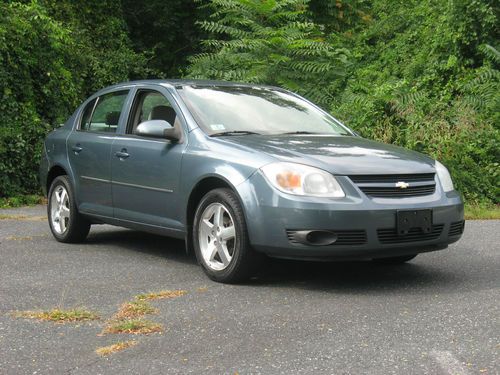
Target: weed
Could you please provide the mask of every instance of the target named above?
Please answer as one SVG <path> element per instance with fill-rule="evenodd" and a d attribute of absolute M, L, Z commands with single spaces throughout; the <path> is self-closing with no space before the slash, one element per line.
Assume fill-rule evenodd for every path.
<path fill-rule="evenodd" d="M 129 340 L 131 341 L 119 342 L 108 346 L 102 347 L 101 347 L 95 350 L 96 354 L 100 356 L 106 356 L 136 345 L 138 341 L 134 340 Z"/>
<path fill-rule="evenodd" d="M 139 301 L 152 300 L 160 299 L 173 298 L 185 295 L 187 292 L 184 290 L 178 290 L 174 291 L 166 290 L 162 290 L 164 291 L 155 292 L 151 292 L 143 294 L 138 295 L 134 298 Z"/>
<path fill-rule="evenodd" d="M 43 221 L 47 220 L 47 216 L 34 216 L 18 215 L 0 214 L 0 220 L 24 221 Z"/>
<path fill-rule="evenodd" d="M 82 321 L 96 320 L 100 318 L 98 315 L 92 312 L 82 309 L 75 309 L 63 310 L 59 308 L 53 308 L 55 309 L 44 311 L 24 311 L 14 312 L 13 316 L 20 318 L 25 318 L 38 320 L 45 321 L 50 321 L 58 323 L 64 323 Z"/>
<path fill-rule="evenodd" d="M 132 319 L 140 317 L 147 314 L 154 314 L 158 313 L 158 309 L 152 307 L 149 303 L 144 300 L 136 300 L 138 301 L 127 302 L 121 305 L 119 311 L 114 315 L 113 320 L 117 321 L 120 320 Z"/>
<path fill-rule="evenodd" d="M 163 325 L 158 323 L 143 319 L 130 319 L 126 320 L 110 321 L 101 334 L 116 334 L 120 333 L 137 334 L 148 334 L 162 332 L 163 330 Z"/>

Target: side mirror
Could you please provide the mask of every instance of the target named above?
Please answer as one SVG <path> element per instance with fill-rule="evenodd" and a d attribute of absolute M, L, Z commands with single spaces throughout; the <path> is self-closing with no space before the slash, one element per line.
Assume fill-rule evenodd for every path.
<path fill-rule="evenodd" d="M 181 137 L 178 130 L 165 120 L 148 120 L 138 125 L 136 129 L 135 134 L 142 136 L 158 138 L 162 138 L 174 141 L 178 141 Z"/>

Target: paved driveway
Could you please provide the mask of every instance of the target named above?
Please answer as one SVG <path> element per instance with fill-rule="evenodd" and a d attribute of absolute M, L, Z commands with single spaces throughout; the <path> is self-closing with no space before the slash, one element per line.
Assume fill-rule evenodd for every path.
<path fill-rule="evenodd" d="M 86 243 L 77 245 L 60 244 L 50 236 L 43 207 L 0 211 L 0 374 L 63 374 L 133 373 L 154 374 L 181 373 L 344 374 L 424 374 L 499 374 L 500 221 L 467 221 L 465 237 L 445 251 L 420 255 L 407 266 L 383 266 L 365 262 L 337 264 L 271 261 L 258 277 L 245 285 L 225 285 L 213 283 L 204 276 L 192 257 L 185 255 L 182 242 L 109 226 L 94 226 Z M 100 335 L 105 320 L 115 313 L 119 305 L 142 292 L 165 290 L 186 290 L 185 296 L 152 302 L 160 312 L 151 319 L 164 325 L 164 333 L 148 335 Z M 95 322 L 63 325 L 11 317 L 13 311 L 57 308 L 83 306 L 100 314 L 102 319 Z M 137 345 L 104 358 L 95 355 L 96 348 L 131 339 L 137 340 Z"/>

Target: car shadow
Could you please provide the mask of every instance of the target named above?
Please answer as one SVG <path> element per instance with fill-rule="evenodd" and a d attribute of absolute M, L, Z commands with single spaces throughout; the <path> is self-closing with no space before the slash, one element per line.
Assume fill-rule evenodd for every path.
<path fill-rule="evenodd" d="M 380 264 L 369 261 L 335 262 L 318 262 L 271 259 L 263 270 L 246 285 L 273 287 L 291 286 L 318 291 L 332 291 L 351 294 L 376 293 L 388 293 L 410 288 L 416 288 L 420 290 L 428 287 L 434 290 L 438 289 L 443 290 L 452 285 L 454 289 L 465 281 L 463 274 L 458 274 L 446 269 L 446 264 L 439 265 L 425 264 L 419 263 L 418 257 L 410 263 L 395 265 L 388 265 Z"/>
<path fill-rule="evenodd" d="M 196 264 L 196 258 L 186 253 L 185 241 L 167 237 L 133 230 L 117 228 L 118 229 L 91 231 L 85 243 L 92 246 L 99 245 L 111 245 L 119 247 L 119 248 L 142 253 L 170 260 L 187 264 Z"/>
<path fill-rule="evenodd" d="M 434 264 L 427 262 L 423 263 L 425 253 L 409 263 L 398 265 L 384 265 L 368 261 L 348 262 L 324 262 L 298 261 L 267 258 L 259 272 L 250 280 L 239 285 L 262 287 L 291 287 L 302 288 L 320 291 L 331 291 L 361 294 L 367 292 L 375 292 L 386 293 L 408 288 L 420 288 L 431 287 L 435 289 L 443 289 L 453 284 L 453 290 L 466 281 L 464 273 L 457 273 L 447 268 L 447 264 Z M 87 240 L 87 245 L 112 245 L 135 252 L 138 252 L 185 264 L 196 265 L 196 259 L 194 254 L 187 254 L 184 241 L 138 231 L 123 229 L 109 229 L 104 230 L 92 231 Z"/>

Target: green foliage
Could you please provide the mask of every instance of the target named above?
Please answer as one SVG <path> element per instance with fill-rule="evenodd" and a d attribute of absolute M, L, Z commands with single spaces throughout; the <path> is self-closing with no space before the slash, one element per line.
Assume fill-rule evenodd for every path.
<path fill-rule="evenodd" d="M 124 25 L 111 11 L 104 13 L 102 2 L 47 1 L 38 3 L 0 2 L 0 197 L 29 193 L 38 191 L 37 173 L 41 152 L 42 140 L 49 131 L 66 120 L 80 102 L 90 93 L 106 85 L 127 79 L 136 72 L 140 72 L 145 62 L 141 56 L 134 53 L 128 45 Z"/>
<path fill-rule="evenodd" d="M 40 195 L 22 195 L 20 196 L 14 196 L 6 198 L 0 198 L 0 209 L 10 208 L 24 206 L 28 206 L 40 204 L 44 203 L 45 201 L 44 197 Z"/>
<path fill-rule="evenodd" d="M 417 150 L 437 158 L 449 167 L 458 188 L 469 201 L 499 202 L 499 101 L 500 90 L 497 51 L 491 44 L 496 23 L 495 13 L 488 1 L 468 1 L 437 2 L 429 0 L 395 2 L 388 8 L 386 1 L 372 1 L 373 21 L 352 37 L 350 43 L 353 54 L 357 57 L 344 84 L 330 107 L 331 111 L 349 125 L 365 136 Z"/>
<path fill-rule="evenodd" d="M 130 38 L 136 51 L 145 52 L 149 57 L 148 66 L 152 69 L 147 76 L 158 76 L 172 78 L 180 78 L 187 63 L 187 58 L 199 51 L 199 41 L 202 35 L 195 27 L 196 20 L 205 17 L 205 12 L 197 7 L 194 0 L 150 0 L 146 1 L 122 0 L 124 17 L 129 33 Z"/>
<path fill-rule="evenodd" d="M 202 41 L 207 51 L 191 59 L 190 75 L 196 77 L 275 84 L 298 92 L 328 108 L 334 114 L 366 137 L 396 144 L 426 153 L 440 160 L 450 168 L 458 188 L 469 201 L 499 201 L 499 92 L 498 50 L 494 46 L 498 11 L 489 0 L 457 0 L 453 1 L 413 0 L 397 1 L 369 0 L 304 1 L 212 0 L 206 5 L 211 11 L 211 18 L 199 24 L 212 37 Z"/>
<path fill-rule="evenodd" d="M 326 32 L 335 32 L 342 33 L 353 28 L 370 21 L 371 17 L 369 13 L 368 14 L 369 1 L 363 0 L 310 0 L 309 4 L 310 16 L 315 23 L 322 25 Z"/>
<path fill-rule="evenodd" d="M 269 84 L 276 85 L 298 92 L 320 103 L 326 103 L 331 99 L 336 80 L 344 75 L 348 60 L 348 51 L 344 48 L 336 48 L 334 39 L 329 40 L 317 26 L 307 18 L 307 1 L 303 0 L 211 0 L 205 6 L 209 8 L 211 15 L 209 19 L 199 22 L 199 26 L 211 36 L 202 42 L 206 51 L 191 58 L 189 76 L 193 77 Z"/>
<path fill-rule="evenodd" d="M 463 192 L 468 202 L 480 202 L 485 205 L 499 203 L 500 61 L 498 25 L 498 0 L 392 0 L 153 0 L 146 2 L 127 0 L 92 0 L 81 2 L 70 0 L 20 0 L 0 2 L 0 198 L 38 192 L 36 176 L 41 142 L 46 133 L 65 120 L 81 101 L 91 93 L 109 84 L 140 77 L 174 77 L 181 76 L 261 83 L 280 86 L 299 93 L 318 103 L 366 137 L 396 144 L 429 154 L 449 167 L 459 190 Z"/>

